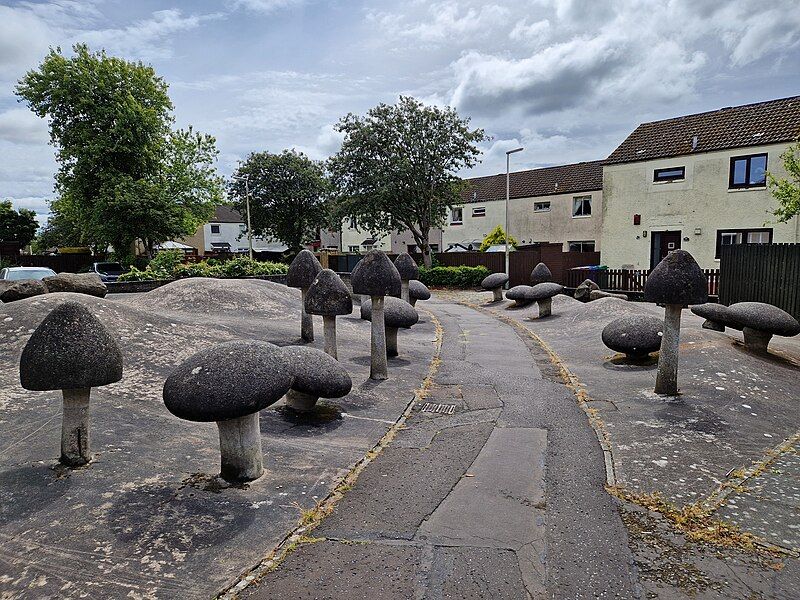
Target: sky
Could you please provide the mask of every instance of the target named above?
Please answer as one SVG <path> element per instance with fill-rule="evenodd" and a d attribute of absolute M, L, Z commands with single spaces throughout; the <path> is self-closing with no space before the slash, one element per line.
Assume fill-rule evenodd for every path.
<path fill-rule="evenodd" d="M 162 2 L 147 0 L 82 0 L 18 1 L 0 0 L 0 199 L 11 198 L 14 206 L 33 209 L 45 222 L 56 168 L 46 122 L 33 115 L 14 95 L 14 85 L 28 70 L 36 68 L 52 45 L 68 49 L 77 41 L 127 59 L 149 62 L 168 83 L 178 127 L 191 126 L 218 139 L 220 173 L 227 176 L 250 152 L 293 148 L 319 160 L 336 152 L 341 140 L 333 126 L 346 113 L 362 114 L 380 102 L 392 103 L 401 95 L 412 95 L 430 104 L 451 105 L 492 138 L 482 146 L 481 163 L 463 177 L 505 172 L 505 151 L 521 145 L 526 150 L 513 156 L 512 170 L 605 158 L 639 123 L 725 107 L 800 94 L 800 11 L 795 0 L 776 0 L 756 6 L 751 0 L 249 0 L 193 0 Z"/>

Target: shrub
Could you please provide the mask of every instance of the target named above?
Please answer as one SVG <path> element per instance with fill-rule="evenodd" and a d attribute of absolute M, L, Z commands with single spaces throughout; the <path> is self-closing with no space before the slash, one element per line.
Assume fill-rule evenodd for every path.
<path fill-rule="evenodd" d="M 473 267 L 465 266 L 446 267 L 438 266 L 430 268 L 420 267 L 420 280 L 426 285 L 433 287 L 445 287 L 468 288 L 480 286 L 481 281 L 491 273 L 486 267 L 482 266 Z"/>
<path fill-rule="evenodd" d="M 119 281 L 139 281 L 161 279 L 174 279 L 194 277 L 234 278 L 239 277 L 254 277 L 287 274 L 288 266 L 280 263 L 255 261 L 245 257 L 236 258 L 223 262 L 212 260 L 189 264 L 175 263 L 174 256 L 167 256 L 161 259 L 157 260 L 163 253 L 159 253 L 144 270 L 134 267 L 120 277 Z"/>
<path fill-rule="evenodd" d="M 169 279 L 171 275 L 163 269 L 151 269 L 148 265 L 148 269 L 141 270 L 133 266 L 119 277 L 118 281 L 143 281 L 165 279 Z"/>
<path fill-rule="evenodd" d="M 163 270 L 170 274 L 174 272 L 177 267 L 182 264 L 185 257 L 184 252 L 179 249 L 158 251 L 147 266 L 154 270 L 159 269 Z"/>

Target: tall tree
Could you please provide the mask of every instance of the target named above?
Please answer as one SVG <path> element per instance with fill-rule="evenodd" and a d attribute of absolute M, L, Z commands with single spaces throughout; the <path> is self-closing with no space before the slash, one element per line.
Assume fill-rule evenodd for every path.
<path fill-rule="evenodd" d="M 336 196 L 336 215 L 340 218 L 354 218 L 359 225 L 370 232 L 387 234 L 394 230 L 409 230 L 423 254 L 425 266 L 431 266 L 429 230 L 444 225 L 446 210 L 459 201 L 463 183 L 456 173 L 476 164 L 479 151 L 477 144 L 487 139 L 482 129 L 469 129 L 469 119 L 462 119 L 453 108 L 428 106 L 413 98 L 401 97 L 395 105 L 380 104 L 372 109 L 363 117 L 349 114 L 341 119 L 336 128 L 345 135 L 341 150 L 328 161 Z"/>
<path fill-rule="evenodd" d="M 52 248 L 80 246 L 82 242 L 80 229 L 60 210 L 58 201 L 50 202 L 50 216 L 46 224 L 40 230 L 32 242 L 31 246 L 34 253 L 42 253 Z"/>
<path fill-rule="evenodd" d="M 210 213 L 222 194 L 221 182 L 210 169 L 216 154 L 213 138 L 186 132 L 171 132 L 173 105 L 167 95 L 167 84 L 150 66 L 90 51 L 86 45 L 75 45 L 71 58 L 63 55 L 60 48 L 51 50 L 38 69 L 28 72 L 15 89 L 36 114 L 49 119 L 51 142 L 56 148 L 59 170 L 55 178 L 61 212 L 80 228 L 83 242 L 102 247 L 111 243 L 119 254 L 126 254 L 138 238 L 151 248 L 153 243 L 191 233 Z"/>
<path fill-rule="evenodd" d="M 249 188 L 252 234 L 258 236 L 272 237 L 285 243 L 293 252 L 301 250 L 306 242 L 316 239 L 321 228 L 329 224 L 328 196 L 330 188 L 323 165 L 310 159 L 302 153 L 286 150 L 278 154 L 263 152 L 253 153 L 238 167 L 229 185 L 229 194 L 236 208 L 244 215 L 246 211 L 246 195 Z"/>
<path fill-rule="evenodd" d="M 23 208 L 15 210 L 10 200 L 0 201 L 0 241 L 15 241 L 20 243 L 24 247 L 28 245 L 34 237 L 38 228 L 35 212 L 31 210 Z"/>
<path fill-rule="evenodd" d="M 779 206 L 773 213 L 781 223 L 787 222 L 793 217 L 800 215 L 800 140 L 798 143 L 790 146 L 781 156 L 784 167 L 788 174 L 788 178 L 776 178 L 770 172 L 768 176 L 769 186 L 774 197 L 778 200 Z"/>

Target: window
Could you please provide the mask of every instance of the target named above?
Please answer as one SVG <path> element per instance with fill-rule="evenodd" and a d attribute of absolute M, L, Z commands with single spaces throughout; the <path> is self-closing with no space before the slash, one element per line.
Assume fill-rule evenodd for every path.
<path fill-rule="evenodd" d="M 546 212 L 550 211 L 551 207 L 551 203 L 548 201 L 546 202 L 534 202 L 534 212 Z"/>
<path fill-rule="evenodd" d="M 767 158 L 767 154 L 757 154 L 753 155 L 736 157 L 731 158 L 730 166 L 729 189 L 738 189 L 756 187 L 762 187 L 766 185 Z"/>
<path fill-rule="evenodd" d="M 773 230 L 770 228 L 761 228 L 757 229 L 741 229 L 717 230 L 716 251 L 715 258 L 720 258 L 720 250 L 722 246 L 743 244 L 768 244 L 772 243 Z"/>
<path fill-rule="evenodd" d="M 455 207 L 451 209 L 451 218 L 450 220 L 451 224 L 462 224 L 463 220 L 463 207 Z"/>
<path fill-rule="evenodd" d="M 210 225 L 211 233 L 214 234 L 220 234 L 220 225 L 218 224 L 212 224 Z"/>
<path fill-rule="evenodd" d="M 437 244 L 430 244 L 429 247 L 431 252 L 438 253 L 439 251 L 439 245 Z"/>
<path fill-rule="evenodd" d="M 240 235 L 241 234 L 245 234 L 247 230 L 247 228 L 245 224 L 239 224 Z"/>
<path fill-rule="evenodd" d="M 685 179 L 685 169 L 684 165 L 679 167 L 674 167 L 658 169 L 654 169 L 654 175 L 653 182 L 667 182 Z"/>
<path fill-rule="evenodd" d="M 485 207 L 474 207 L 472 210 L 472 217 L 485 217 L 486 213 L 486 211 Z"/>
<path fill-rule="evenodd" d="M 348 251 L 351 253 L 358 253 L 360 248 L 360 246 L 356 245 L 352 245 L 348 246 Z"/>
<path fill-rule="evenodd" d="M 357 218 L 355 217 L 350 217 L 349 220 L 349 228 L 357 230 L 358 229 Z"/>
<path fill-rule="evenodd" d="M 595 241 L 591 240 L 589 241 L 569 241 L 568 244 L 570 252 L 595 252 Z"/>
<path fill-rule="evenodd" d="M 573 198 L 573 218 L 591 216 L 591 196 L 581 196 Z"/>

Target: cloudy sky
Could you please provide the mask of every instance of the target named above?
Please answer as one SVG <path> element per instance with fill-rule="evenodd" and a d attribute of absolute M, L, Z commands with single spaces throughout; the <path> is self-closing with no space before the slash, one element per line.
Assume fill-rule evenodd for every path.
<path fill-rule="evenodd" d="M 800 94 L 800 11 L 795 0 L 780 0 L 758 5 L 750 0 L 363 0 L 177 0 L 73 0 L 29 1 L 0 0 L 0 195 L 45 217 L 52 194 L 54 163 L 46 126 L 14 98 L 14 84 L 28 70 L 36 67 L 51 46 L 84 42 L 125 58 L 146 60 L 169 82 L 178 126 L 191 125 L 218 138 L 221 171 L 226 174 L 251 151 L 295 148 L 320 159 L 336 151 L 339 139 L 331 126 L 346 112 L 362 113 L 379 102 L 392 102 L 403 93 L 434 103 L 452 105 L 493 137 L 484 147 L 483 162 L 469 174 L 482 175 L 504 171 L 503 151 L 522 144 L 526 151 L 514 156 L 514 169 L 604 158 L 640 122 L 751 102 Z"/>

